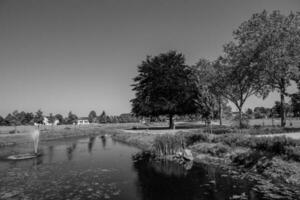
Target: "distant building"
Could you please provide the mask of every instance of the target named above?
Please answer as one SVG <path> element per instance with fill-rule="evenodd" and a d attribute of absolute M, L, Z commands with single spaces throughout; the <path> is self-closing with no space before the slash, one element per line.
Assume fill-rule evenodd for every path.
<path fill-rule="evenodd" d="M 90 124 L 88 119 L 86 116 L 85 118 L 81 118 L 77 119 L 77 125 L 86 125 Z"/>
<path fill-rule="evenodd" d="M 53 123 L 50 123 L 48 117 L 44 117 L 43 122 L 44 125 L 50 125 L 48 126 L 52 125 L 56 125 L 55 126 L 59 124 L 59 120 L 57 119 L 55 119 Z"/>

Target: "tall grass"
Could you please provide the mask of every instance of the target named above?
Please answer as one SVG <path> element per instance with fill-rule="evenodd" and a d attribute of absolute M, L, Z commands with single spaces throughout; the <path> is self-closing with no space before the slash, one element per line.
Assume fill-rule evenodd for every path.
<path fill-rule="evenodd" d="M 180 135 L 165 134 L 163 135 L 157 136 L 154 141 L 153 148 L 153 150 L 155 154 L 160 156 L 173 155 L 179 152 L 183 151 L 184 145 L 184 138 Z"/>

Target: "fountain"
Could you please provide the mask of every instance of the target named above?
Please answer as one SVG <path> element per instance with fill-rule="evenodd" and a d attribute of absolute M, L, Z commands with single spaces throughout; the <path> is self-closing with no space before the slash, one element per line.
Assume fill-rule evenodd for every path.
<path fill-rule="evenodd" d="M 39 129 L 34 129 L 34 130 L 30 132 L 31 137 L 33 141 L 33 153 L 28 153 L 12 155 L 8 156 L 7 159 L 12 160 L 21 160 L 35 158 L 41 156 L 41 153 L 38 152 L 39 137 L 40 133 Z"/>

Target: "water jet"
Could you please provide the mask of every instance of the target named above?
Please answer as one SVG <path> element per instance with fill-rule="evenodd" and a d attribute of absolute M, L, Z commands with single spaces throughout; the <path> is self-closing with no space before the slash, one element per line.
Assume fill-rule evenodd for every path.
<path fill-rule="evenodd" d="M 6 158 L 9 160 L 22 160 L 35 158 L 41 156 L 42 154 L 38 152 L 39 137 L 40 133 L 39 129 L 34 129 L 34 130 L 30 132 L 31 137 L 33 141 L 33 153 L 25 153 L 21 154 L 11 155 Z"/>

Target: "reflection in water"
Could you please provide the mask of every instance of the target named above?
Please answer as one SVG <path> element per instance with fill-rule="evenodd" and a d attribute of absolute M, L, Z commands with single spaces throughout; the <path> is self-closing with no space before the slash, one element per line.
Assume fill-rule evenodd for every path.
<path fill-rule="evenodd" d="M 43 164 L 43 160 L 42 157 L 37 157 L 33 159 L 32 160 L 32 164 L 34 169 L 37 169 L 37 166 Z"/>
<path fill-rule="evenodd" d="M 244 180 L 235 180 L 229 177 L 224 177 L 219 169 L 207 165 L 193 166 L 191 170 L 187 171 L 179 164 L 169 161 L 157 161 L 148 157 L 144 159 L 134 157 L 134 169 L 136 170 L 138 177 L 136 184 L 139 189 L 139 192 L 143 199 L 151 200 L 164 199 L 210 199 L 218 200 L 229 199 L 234 194 L 240 195 L 244 192 L 247 193 L 251 187 L 250 183 Z M 252 194 L 249 199 L 255 199 L 255 197 L 251 198 Z"/>
<path fill-rule="evenodd" d="M 71 161 L 73 157 L 73 152 L 76 148 L 77 144 L 75 143 L 72 144 L 72 145 L 66 148 L 67 156 L 68 160 Z"/>
<path fill-rule="evenodd" d="M 53 159 L 54 153 L 54 149 L 53 145 L 49 146 L 48 147 L 48 162 L 51 163 Z"/>
<path fill-rule="evenodd" d="M 106 147 L 106 138 L 103 134 L 100 138 L 101 138 L 102 146 L 104 150 Z"/>
<path fill-rule="evenodd" d="M 90 137 L 89 139 L 88 146 L 88 152 L 91 153 L 92 153 L 92 151 L 95 141 L 96 137 L 92 136 L 94 137 Z"/>

